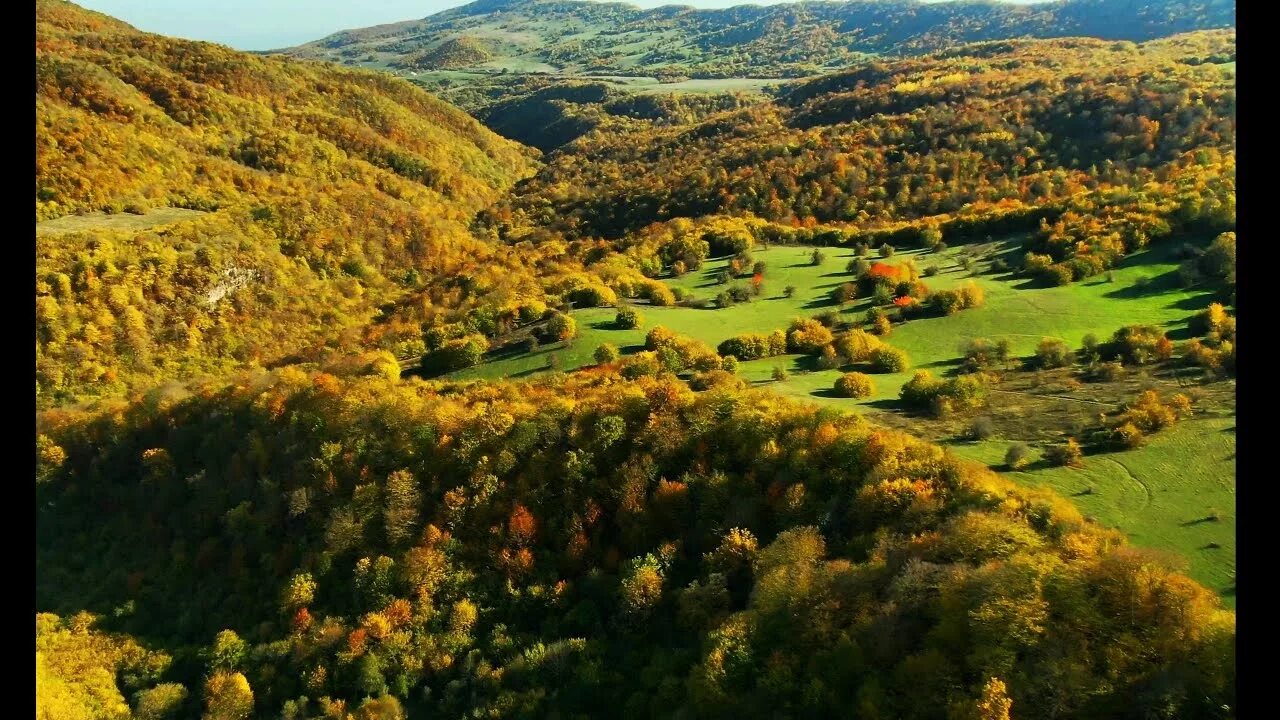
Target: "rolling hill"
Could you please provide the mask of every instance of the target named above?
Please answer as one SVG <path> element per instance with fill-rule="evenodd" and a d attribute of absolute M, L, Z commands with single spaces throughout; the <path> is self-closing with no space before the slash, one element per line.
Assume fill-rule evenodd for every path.
<path fill-rule="evenodd" d="M 967 42 L 1012 38 L 1088 36 L 1103 39 L 1141 41 L 1193 30 L 1234 26 L 1234 3 L 1230 0 L 1138 0 L 1066 0 L 1027 6 L 982 0 L 930 3 L 906 0 L 789 3 L 766 6 L 744 5 L 718 10 L 701 10 L 679 4 L 644 10 L 624 3 L 565 0 L 481 0 L 418 20 L 345 31 L 284 51 L 290 55 L 404 70 L 461 69 L 482 72 L 542 72 L 566 75 L 657 75 L 661 78 L 796 77 L 842 67 L 865 55 L 916 55 Z"/>
<path fill-rule="evenodd" d="M 212 44 L 181 41 L 143 33 L 117 20 L 56 0 L 37 2 L 35 207 L 37 226 L 37 371 L 39 392 L 48 401 L 116 390 L 140 382 L 271 362 L 353 342 L 382 306 L 486 261 L 501 267 L 493 246 L 468 231 L 472 217 L 533 168 L 536 153 L 493 134 L 468 115 L 400 79 L 331 65 L 254 56 Z"/>

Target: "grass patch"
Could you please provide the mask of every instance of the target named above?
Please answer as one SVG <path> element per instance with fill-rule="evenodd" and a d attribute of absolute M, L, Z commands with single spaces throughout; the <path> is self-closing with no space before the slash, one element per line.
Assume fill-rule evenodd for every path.
<path fill-rule="evenodd" d="M 1185 560 L 1187 573 L 1205 586 L 1224 593 L 1224 602 L 1234 607 L 1234 595 L 1224 592 L 1233 586 L 1236 555 L 1235 452 L 1234 417 L 1191 418 L 1149 438 L 1148 444 L 1135 450 L 1085 456 L 1083 468 L 1046 467 L 1037 462 L 1022 471 L 1005 472 L 1011 479 L 1033 486 L 1049 486 L 1076 504 L 1084 515 L 1125 532 L 1135 545 L 1172 551 Z M 954 453 L 1004 471 L 1004 455 L 1010 442 L 996 440 L 949 445 Z"/>

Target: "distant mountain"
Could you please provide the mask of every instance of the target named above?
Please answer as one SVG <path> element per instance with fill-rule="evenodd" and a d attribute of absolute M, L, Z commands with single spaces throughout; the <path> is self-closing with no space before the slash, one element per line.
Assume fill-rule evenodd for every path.
<path fill-rule="evenodd" d="M 565 74 L 646 75 L 665 78 L 798 77 L 844 66 L 865 54 L 904 56 L 931 52 L 963 42 L 1023 37 L 1044 38 L 1077 36 L 1139 41 L 1195 30 L 1234 26 L 1233 0 L 1071 0 L 1029 5 L 981 0 L 929 3 L 912 0 L 852 0 L 848 2 L 805 2 L 767 6 L 743 5 L 714 11 L 677 5 L 647 10 L 626 4 L 569 0 L 481 0 L 422 19 L 342 32 L 283 52 L 293 55 L 412 72 L 448 69 L 487 72 L 540 72 Z"/>

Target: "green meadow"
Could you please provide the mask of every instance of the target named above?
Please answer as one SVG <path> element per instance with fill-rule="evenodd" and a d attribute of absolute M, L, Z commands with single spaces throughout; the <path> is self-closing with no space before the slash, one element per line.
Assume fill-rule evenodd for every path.
<path fill-rule="evenodd" d="M 997 242 L 950 248 L 942 252 L 904 251 L 882 261 L 899 264 L 912 257 L 922 271 L 933 264 L 939 273 L 923 280 L 935 290 L 973 281 L 985 291 L 985 306 L 946 316 L 922 318 L 896 325 L 886 341 L 908 352 L 913 366 L 905 373 L 874 375 L 875 393 L 862 401 L 835 397 L 830 388 L 843 370 L 817 370 L 812 357 L 788 355 L 741 363 L 739 373 L 745 380 L 788 396 L 874 414 L 894 412 L 900 388 L 918 368 L 942 375 L 954 367 L 965 343 L 973 338 L 1008 339 L 1017 355 L 1030 355 L 1041 338 L 1060 338 L 1075 348 L 1089 332 L 1104 339 L 1126 324 L 1153 324 L 1180 338 L 1188 317 L 1212 302 L 1210 292 L 1181 288 L 1176 277 L 1177 262 L 1170 244 L 1132 255 L 1109 274 L 1063 287 L 1044 287 L 1009 272 L 993 272 L 991 263 L 1000 256 L 1011 262 L 1020 252 L 1016 238 Z M 1088 456 L 1082 469 L 1050 467 L 1040 462 L 1009 476 L 1030 485 L 1049 485 L 1075 502 L 1085 515 L 1127 533 L 1136 544 L 1176 554 L 1191 576 L 1222 593 L 1233 605 L 1235 554 L 1234 417 L 1197 417 L 1150 438 L 1147 446 L 1131 451 Z M 625 355 L 642 350 L 646 332 L 657 324 L 715 346 L 732 335 L 785 328 L 792 319 L 835 309 L 849 320 L 862 319 L 871 303 L 863 298 L 842 309 L 827 299 L 832 288 L 853 278 L 844 268 L 855 253 L 851 248 L 822 248 L 826 261 L 813 266 L 810 247 L 775 246 L 751 250 L 754 258 L 766 262 L 764 292 L 750 302 L 722 308 L 636 306 L 645 319 L 640 329 L 621 330 L 614 327 L 615 308 L 590 308 L 573 311 L 580 336 L 571 342 L 546 345 L 533 352 L 509 355 L 451 375 L 452 379 L 537 376 L 554 368 L 567 371 L 594 363 L 592 353 L 600 343 L 614 343 Z M 665 282 L 698 298 L 711 300 L 726 287 L 715 280 L 728 259 L 710 261 L 699 270 Z M 943 439 L 958 454 L 1002 470 L 1008 439 L 971 443 Z M 787 370 L 786 380 L 772 380 L 775 366 Z M 790 285 L 796 290 L 790 299 L 782 292 Z"/>

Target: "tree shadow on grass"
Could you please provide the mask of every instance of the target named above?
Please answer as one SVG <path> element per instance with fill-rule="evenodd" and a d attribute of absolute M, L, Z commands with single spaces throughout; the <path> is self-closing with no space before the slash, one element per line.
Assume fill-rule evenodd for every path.
<path fill-rule="evenodd" d="M 810 392 L 809 394 L 816 397 L 842 399 L 850 399 L 852 398 L 847 398 L 835 392 L 835 390 L 831 388 L 826 388 L 822 389 L 818 389 Z"/>
<path fill-rule="evenodd" d="M 591 328 L 599 330 L 622 330 L 625 328 L 618 327 L 616 321 L 612 320 L 600 320 L 589 323 Z"/>
<path fill-rule="evenodd" d="M 1051 282 L 1042 276 L 1032 276 L 1015 285 L 1014 289 L 1020 290 L 1041 289 L 1047 289 L 1056 286 Z"/>
<path fill-rule="evenodd" d="M 802 306 L 805 309 L 812 309 L 833 307 L 839 304 L 832 298 L 828 296 L 821 296 L 808 301 Z"/>
<path fill-rule="evenodd" d="M 1169 271 L 1155 277 L 1144 280 L 1140 279 L 1125 287 L 1119 288 L 1103 294 L 1104 297 L 1114 299 L 1133 299 L 1168 293 L 1183 289 L 1177 271 Z"/>
<path fill-rule="evenodd" d="M 923 417 L 922 413 L 917 412 L 898 398 L 883 398 L 865 403 L 865 406 L 879 410 L 898 413 L 908 417 Z"/>
<path fill-rule="evenodd" d="M 1166 308 L 1190 311 L 1204 310 L 1210 303 L 1215 301 L 1215 292 L 1207 291 L 1178 300 L 1166 306 Z"/>

